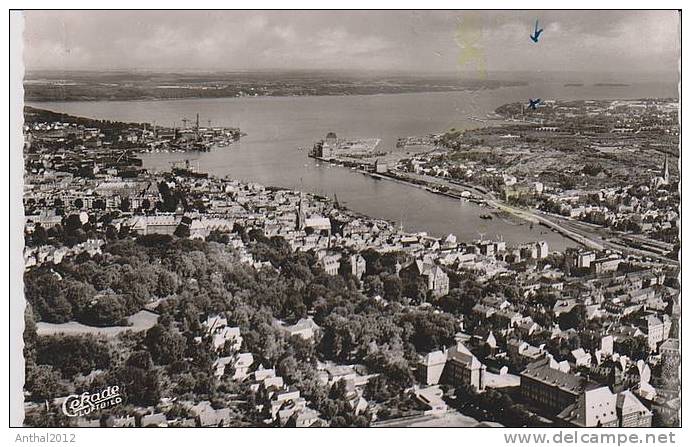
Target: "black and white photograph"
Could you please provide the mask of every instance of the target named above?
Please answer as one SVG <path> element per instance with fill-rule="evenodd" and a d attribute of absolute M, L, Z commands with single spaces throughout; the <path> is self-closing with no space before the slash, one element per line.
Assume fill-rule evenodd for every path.
<path fill-rule="evenodd" d="M 13 194 L 9 294 L 11 427 L 65 429 L 90 428 L 401 428 L 556 429 L 598 437 L 599 429 L 647 429 L 640 443 L 673 443 L 681 421 L 681 9 L 616 10 L 315 10 L 10 10 L 11 36 L 19 48 L 19 82 L 9 86 L 19 114 L 10 156 Z M 505 445 L 528 443 L 504 436 Z"/>

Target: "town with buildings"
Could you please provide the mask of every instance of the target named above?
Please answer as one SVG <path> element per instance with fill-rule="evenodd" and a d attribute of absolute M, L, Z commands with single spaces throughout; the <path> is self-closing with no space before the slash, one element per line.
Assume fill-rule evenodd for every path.
<path fill-rule="evenodd" d="M 485 204 L 495 209 L 495 214 L 508 213 L 549 227 L 595 250 L 608 249 L 654 259 L 660 262 L 675 263 L 679 252 L 679 198 L 677 161 L 679 156 L 678 101 L 658 99 L 606 101 L 548 101 L 534 110 L 527 110 L 524 104 L 508 104 L 497 109 L 493 119 L 501 119 L 503 124 L 465 131 L 451 130 L 443 134 L 399 139 L 398 150 L 383 154 L 370 152 L 366 157 L 354 157 L 347 148 L 340 147 L 334 133 L 316 144 L 312 154 L 315 158 L 351 167 L 378 178 L 402 181 L 422 187 L 434 193 Z"/>
<path fill-rule="evenodd" d="M 429 145 L 432 149 L 392 162 L 380 162 L 376 139 L 342 140 L 330 132 L 311 155 L 342 162 L 344 157 L 369 174 L 420 185 L 434 192 L 486 204 L 491 213 L 508 213 L 551 228 L 578 242 L 577 247 L 555 252 L 544 239 L 515 245 L 496 239 L 459 240 L 452 234 L 443 237 L 405 231 L 391 222 L 358 214 L 325 197 L 208 175 L 184 163 L 164 173 L 144 170 L 134 147 L 155 149 L 231 141 L 241 131 L 198 126 L 172 132 L 143 124 L 109 123 L 107 128 L 85 127 L 74 117 L 39 120 L 40 110 L 27 109 L 24 182 L 26 333 L 25 426 L 136 427 L 494 426 L 517 427 L 670 427 L 679 426 L 680 368 L 679 198 L 677 103 L 657 100 L 544 104 L 533 112 L 511 104 L 496 110 L 509 125 L 400 140 L 400 145 Z M 104 411 L 86 409 L 76 417 L 66 417 L 61 410 L 70 396 L 118 384 L 124 403 Z"/>
<path fill-rule="evenodd" d="M 68 115 L 27 107 L 25 133 L 27 146 L 35 139 L 46 145 L 65 151 L 64 158 L 68 159 L 72 150 L 78 153 L 89 148 L 89 154 L 95 157 L 114 156 L 120 161 L 122 156 L 127 155 L 131 152 L 206 152 L 216 148 L 229 146 L 243 135 L 238 128 L 212 127 L 211 120 L 207 121 L 208 126 L 201 126 L 198 112 L 195 119 L 181 118 L 181 126 L 166 127 L 133 123 L 116 123 L 91 119 L 72 117 Z M 131 165 L 133 160 L 122 164 Z M 79 159 L 77 163 L 87 161 Z M 116 150 L 123 151 L 117 154 Z"/>

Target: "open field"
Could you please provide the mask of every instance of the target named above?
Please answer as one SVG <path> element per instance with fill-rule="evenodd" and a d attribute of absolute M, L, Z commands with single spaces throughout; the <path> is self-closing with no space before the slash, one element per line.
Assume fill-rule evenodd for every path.
<path fill-rule="evenodd" d="M 130 330 L 134 332 L 139 332 L 147 330 L 154 326 L 158 320 L 158 315 L 149 311 L 143 310 L 128 317 L 129 326 L 95 327 L 86 325 L 73 321 L 66 323 L 58 324 L 42 322 L 37 322 L 37 334 L 40 336 L 45 336 L 61 334 L 68 335 L 93 335 L 110 337 L 114 337 L 126 331 Z"/>

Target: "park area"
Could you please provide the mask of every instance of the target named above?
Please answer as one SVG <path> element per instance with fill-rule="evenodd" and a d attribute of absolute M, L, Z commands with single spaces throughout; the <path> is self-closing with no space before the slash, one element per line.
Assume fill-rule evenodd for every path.
<path fill-rule="evenodd" d="M 60 334 L 69 335 L 92 335 L 99 336 L 114 337 L 126 331 L 140 332 L 148 330 L 156 324 L 158 320 L 158 315 L 147 310 L 143 310 L 134 314 L 127 318 L 129 325 L 123 326 L 98 327 L 85 325 L 74 321 L 58 324 L 42 322 L 37 322 L 37 335 L 42 336 L 48 336 Z"/>

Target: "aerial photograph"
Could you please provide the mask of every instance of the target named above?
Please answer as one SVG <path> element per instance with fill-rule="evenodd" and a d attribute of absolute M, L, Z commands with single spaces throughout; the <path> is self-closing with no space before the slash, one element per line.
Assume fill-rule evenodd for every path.
<path fill-rule="evenodd" d="M 10 368 L 19 375 L 17 427 L 157 427 L 161 428 L 250 427 L 676 428 L 681 426 L 680 127 L 681 12 L 676 10 L 30 10 L 22 12 L 23 79 L 18 91 L 23 112 L 23 146 L 15 147 L 22 205 L 10 212 L 22 221 L 21 251 L 9 261 L 21 265 L 11 305 L 21 313 L 9 323 L 21 335 Z"/>

